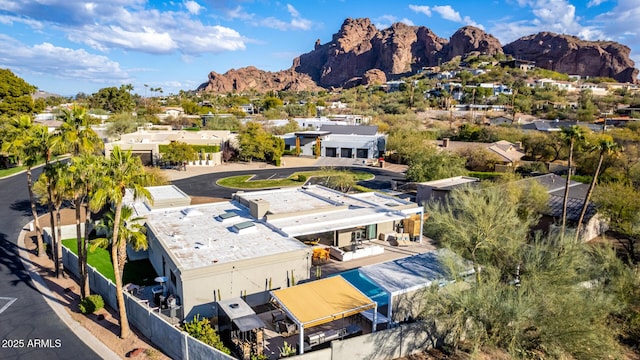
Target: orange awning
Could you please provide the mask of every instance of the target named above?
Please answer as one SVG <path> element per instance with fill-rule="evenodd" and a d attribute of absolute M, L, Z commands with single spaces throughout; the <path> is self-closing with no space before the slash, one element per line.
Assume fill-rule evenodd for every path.
<path fill-rule="evenodd" d="M 356 314 L 376 307 L 376 303 L 366 296 L 339 275 L 283 289 L 272 291 L 272 295 L 288 314 L 305 327 L 310 327 L 319 325 Z"/>

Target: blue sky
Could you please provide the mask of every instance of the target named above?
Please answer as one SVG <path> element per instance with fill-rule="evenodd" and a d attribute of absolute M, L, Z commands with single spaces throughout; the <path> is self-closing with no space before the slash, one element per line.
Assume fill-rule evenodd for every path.
<path fill-rule="evenodd" d="M 497 37 L 503 45 L 520 37 L 542 31 L 571 34 L 589 40 L 614 40 L 631 47 L 631 57 L 640 65 L 640 37 L 636 31 L 640 22 L 640 0 L 458 0 L 436 1 L 404 0 L 300 0 L 282 1 L 256 0 L 178 0 L 170 1 L 148 0 L 0 0 L 0 67 L 9 69 L 40 89 L 63 95 L 74 95 L 80 92 L 91 94 L 101 88 L 131 83 L 138 94 L 145 95 L 145 85 L 163 88 L 164 94 L 193 89 L 206 80 L 210 71 L 223 72 L 251 65 L 263 70 L 276 71 L 289 68 L 296 56 L 311 51 L 317 38 L 323 43 L 329 42 L 346 18 L 368 17 L 380 30 L 396 22 L 428 27 L 441 37 L 448 38 L 463 25 L 478 26 Z"/>

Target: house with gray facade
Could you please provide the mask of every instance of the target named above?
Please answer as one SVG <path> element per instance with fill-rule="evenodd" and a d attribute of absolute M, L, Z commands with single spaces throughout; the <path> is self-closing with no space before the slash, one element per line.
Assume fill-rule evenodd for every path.
<path fill-rule="evenodd" d="M 386 151 L 386 135 L 378 132 L 378 126 L 354 125 L 323 125 L 317 130 L 303 131 L 282 135 L 285 142 L 285 149 L 301 156 L 310 156 L 367 159 L 377 159 Z"/>

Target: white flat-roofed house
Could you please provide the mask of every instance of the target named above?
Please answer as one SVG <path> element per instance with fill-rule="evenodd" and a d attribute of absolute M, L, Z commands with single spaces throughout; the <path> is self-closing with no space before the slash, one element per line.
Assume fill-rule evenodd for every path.
<path fill-rule="evenodd" d="M 150 126 L 146 127 L 139 127 L 136 132 L 121 135 L 120 140 L 105 143 L 105 156 L 109 157 L 113 147 L 118 146 L 124 150 L 130 150 L 135 154 L 141 157 L 144 164 L 152 165 L 157 163 L 161 160 L 160 146 L 169 144 L 176 141 L 191 145 L 210 146 L 216 146 L 221 147 L 224 142 L 228 140 L 234 141 L 235 137 L 230 131 L 210 130 L 191 131 L 183 130 L 173 130 L 169 127 L 157 126 Z M 220 151 L 208 154 L 207 166 L 218 165 L 222 163 L 221 155 Z M 189 164 L 192 165 L 199 165 L 198 160 Z"/>
<path fill-rule="evenodd" d="M 320 186 L 312 186 L 236 193 L 231 201 L 192 206 L 164 207 L 172 203 L 182 203 L 181 192 L 166 186 L 154 191 L 154 204 L 137 201 L 134 206 L 137 215 L 145 217 L 149 244 L 148 257 L 158 275 L 167 277 L 168 292 L 177 296 L 185 318 L 190 318 L 197 314 L 213 316 L 212 302 L 242 296 L 251 304 L 266 304 L 268 291 L 291 286 L 309 278 L 313 259 L 313 248 L 310 244 L 332 250 L 331 254 L 344 261 L 384 252 L 383 247 L 371 242 L 384 234 L 394 233 L 399 224 L 411 219 L 415 224 L 414 228 L 404 227 L 414 241 L 421 241 L 422 223 L 414 219 L 424 218 L 424 209 L 413 202 L 378 193 L 346 194 Z"/>
<path fill-rule="evenodd" d="M 146 216 L 147 235 L 149 243 L 148 257 L 158 275 L 167 277 L 168 292 L 178 295 L 185 319 L 196 315 L 213 316 L 212 303 L 217 300 L 262 293 L 275 289 L 290 286 L 292 281 L 308 279 L 311 265 L 311 248 L 303 243 L 279 232 L 251 216 L 249 210 L 235 201 L 181 208 L 173 208 L 150 212 Z"/>
<path fill-rule="evenodd" d="M 386 146 L 386 135 L 377 132 L 378 126 L 354 125 L 325 125 L 314 131 L 302 131 L 294 133 L 286 134 L 282 136 L 285 142 L 285 149 L 295 151 L 302 156 L 316 156 L 317 146 L 320 146 L 319 157 L 325 157 L 354 158 L 361 159 L 377 159 L 385 152 Z"/>

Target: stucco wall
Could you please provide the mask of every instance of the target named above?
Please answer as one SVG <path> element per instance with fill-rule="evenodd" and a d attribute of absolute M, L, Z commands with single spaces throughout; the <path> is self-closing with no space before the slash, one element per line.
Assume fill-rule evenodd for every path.
<path fill-rule="evenodd" d="M 293 285 L 293 281 L 298 282 L 309 278 L 311 262 L 310 249 L 301 250 L 244 261 L 239 261 L 227 264 L 218 264 L 203 268 L 187 271 L 183 271 L 182 276 L 178 281 L 181 285 L 181 292 L 185 317 L 189 318 L 198 313 L 204 316 L 213 316 L 213 311 L 211 307 L 213 301 L 214 291 L 218 294 L 220 299 L 226 299 L 268 291 L 271 283 L 271 289 L 284 288 Z"/>
<path fill-rule="evenodd" d="M 306 360 L 333 360 L 354 359 L 383 360 L 394 359 L 417 353 L 432 348 L 437 344 L 438 340 L 432 328 L 427 323 L 421 322 L 404 324 L 394 328 L 343 340 L 336 340 L 332 342 L 330 348 L 317 351 L 313 351 L 302 355 L 294 356 L 293 359 Z"/>

